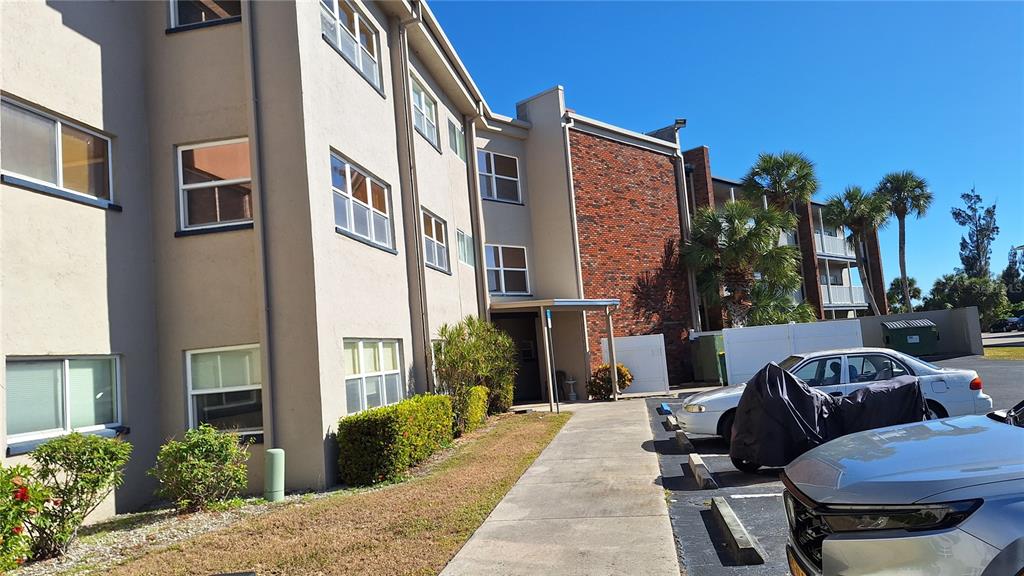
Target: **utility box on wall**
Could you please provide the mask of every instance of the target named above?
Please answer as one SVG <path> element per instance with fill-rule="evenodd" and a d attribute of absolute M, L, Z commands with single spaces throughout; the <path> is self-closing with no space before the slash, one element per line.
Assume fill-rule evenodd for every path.
<path fill-rule="evenodd" d="M 883 341 L 887 347 L 915 356 L 928 356 L 936 353 L 940 336 L 936 324 L 929 319 L 914 319 L 882 322 Z"/>

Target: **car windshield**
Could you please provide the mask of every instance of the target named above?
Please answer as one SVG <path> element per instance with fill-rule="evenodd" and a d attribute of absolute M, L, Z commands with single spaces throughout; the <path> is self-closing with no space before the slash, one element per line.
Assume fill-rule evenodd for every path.
<path fill-rule="evenodd" d="M 780 362 L 779 366 L 785 370 L 789 371 L 798 363 L 803 360 L 803 356 L 793 355 Z"/>

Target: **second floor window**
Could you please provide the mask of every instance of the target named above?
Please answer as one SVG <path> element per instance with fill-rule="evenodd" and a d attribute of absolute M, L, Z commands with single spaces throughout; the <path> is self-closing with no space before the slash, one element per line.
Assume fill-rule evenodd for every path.
<path fill-rule="evenodd" d="M 452 151 L 455 152 L 458 157 L 464 161 L 466 161 L 466 149 L 465 138 L 463 129 L 450 119 L 448 123 L 449 139 L 449 144 Z"/>
<path fill-rule="evenodd" d="M 74 193 L 111 201 L 111 151 L 109 139 L 83 127 L 31 110 L 24 106 L 5 99 L 0 104 L 0 125 L 2 129 L 0 139 L 4 143 L 0 167 L 4 173 Z"/>
<path fill-rule="evenodd" d="M 475 250 L 473 237 L 461 230 L 457 230 L 457 241 L 458 257 L 459 261 L 471 267 L 475 267 Z"/>
<path fill-rule="evenodd" d="M 525 247 L 494 245 L 487 245 L 485 248 L 488 286 L 489 292 L 497 294 L 529 294 L 529 283 Z"/>
<path fill-rule="evenodd" d="M 446 225 L 444 221 L 423 210 L 423 225 L 425 260 L 428 266 L 448 273 L 448 249 L 446 239 Z"/>
<path fill-rule="evenodd" d="M 337 155 L 331 154 L 332 189 L 334 200 L 335 224 L 337 229 L 347 234 L 388 249 L 393 247 L 391 222 L 390 195 L 386 184 L 366 174 Z"/>
<path fill-rule="evenodd" d="M 482 197 L 487 199 L 518 203 L 522 202 L 519 183 L 518 160 L 514 157 L 481 150 L 478 154 L 478 164 L 480 191 Z"/>
<path fill-rule="evenodd" d="M 321 25 L 323 34 L 354 67 L 376 88 L 380 86 L 378 39 L 377 29 L 365 16 L 346 0 L 321 0 Z"/>
<path fill-rule="evenodd" d="M 170 0 L 172 28 L 240 17 L 241 13 L 241 0 Z"/>
<path fill-rule="evenodd" d="M 412 85 L 412 92 L 414 120 L 415 129 L 436 146 L 438 145 L 437 112 L 437 105 L 436 101 L 422 86 L 418 81 L 413 80 Z"/>
<path fill-rule="evenodd" d="M 180 225 L 182 230 L 212 228 L 252 221 L 252 206 L 249 143 L 245 138 L 178 147 Z"/>

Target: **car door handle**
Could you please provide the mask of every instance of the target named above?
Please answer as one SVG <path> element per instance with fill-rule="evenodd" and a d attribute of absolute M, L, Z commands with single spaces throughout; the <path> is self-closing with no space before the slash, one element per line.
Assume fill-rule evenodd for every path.
<path fill-rule="evenodd" d="M 843 393 L 838 391 L 834 391 L 829 393 L 831 396 L 838 397 L 842 397 L 843 395 Z"/>

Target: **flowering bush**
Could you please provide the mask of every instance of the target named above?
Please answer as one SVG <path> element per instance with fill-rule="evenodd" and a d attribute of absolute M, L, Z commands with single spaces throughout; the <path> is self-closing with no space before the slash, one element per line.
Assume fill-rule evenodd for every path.
<path fill-rule="evenodd" d="M 50 440 L 36 448 L 31 455 L 34 464 L 32 474 L 42 483 L 51 498 L 27 523 L 33 538 L 32 546 L 34 559 L 52 558 L 65 554 L 77 536 L 78 531 L 87 516 L 98 507 L 123 480 L 123 469 L 131 456 L 132 444 L 116 439 L 73 433 Z"/>
<path fill-rule="evenodd" d="M 245 445 L 240 444 L 238 436 L 227 432 L 222 432 L 207 424 L 202 424 L 198 428 L 187 431 L 183 441 L 172 440 L 160 448 L 157 458 L 157 465 L 148 472 L 159 480 L 158 495 L 171 500 L 179 511 L 186 512 L 202 510 L 234 498 L 247 487 L 247 462 L 249 455 Z"/>
<path fill-rule="evenodd" d="M 612 387 L 610 366 L 607 364 L 601 364 L 594 372 L 587 384 L 587 390 L 590 397 L 597 400 L 608 400 L 612 398 Z M 621 393 L 632 384 L 633 376 L 625 365 L 617 363 L 617 374 L 618 392 Z"/>
<path fill-rule="evenodd" d="M 48 500 L 46 491 L 38 484 L 31 481 L 29 476 L 31 472 L 27 466 L 22 465 L 7 467 L 0 465 L 0 573 L 15 569 L 29 557 L 31 552 L 31 539 L 26 527 L 27 520 L 38 514 Z"/>

